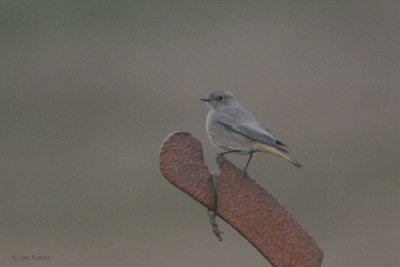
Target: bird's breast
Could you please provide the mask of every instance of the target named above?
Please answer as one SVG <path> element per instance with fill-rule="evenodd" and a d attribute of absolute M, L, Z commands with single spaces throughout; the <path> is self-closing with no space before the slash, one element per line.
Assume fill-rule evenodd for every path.
<path fill-rule="evenodd" d="M 253 151 L 253 144 L 255 142 L 246 137 L 240 134 L 233 132 L 233 131 L 217 121 L 215 111 L 210 111 L 207 116 L 207 120 L 206 125 L 207 134 L 213 145 L 224 150 L 240 150 L 246 152 Z"/>

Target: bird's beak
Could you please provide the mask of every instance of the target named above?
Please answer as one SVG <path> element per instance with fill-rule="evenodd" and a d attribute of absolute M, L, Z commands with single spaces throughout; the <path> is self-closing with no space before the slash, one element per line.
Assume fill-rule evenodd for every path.
<path fill-rule="evenodd" d="M 208 102 L 212 101 L 208 98 L 201 98 L 200 100 L 207 102 Z"/>

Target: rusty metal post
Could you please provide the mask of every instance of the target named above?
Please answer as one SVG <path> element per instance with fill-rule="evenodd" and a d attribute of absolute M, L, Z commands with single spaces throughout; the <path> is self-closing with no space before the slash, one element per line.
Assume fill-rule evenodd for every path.
<path fill-rule="evenodd" d="M 291 214 L 269 193 L 249 177 L 243 179 L 243 172 L 222 156 L 218 155 L 217 160 L 220 168 L 217 174 L 218 198 L 218 215 L 235 229 L 244 237 L 274 266 L 320 266 L 323 258 L 323 253 L 311 236 L 304 230 Z M 160 155 L 160 168 L 162 173 L 168 181 L 209 209 L 213 209 L 213 190 L 209 171 L 204 162 L 201 143 L 188 132 L 174 132 L 168 136 L 162 145 Z"/>

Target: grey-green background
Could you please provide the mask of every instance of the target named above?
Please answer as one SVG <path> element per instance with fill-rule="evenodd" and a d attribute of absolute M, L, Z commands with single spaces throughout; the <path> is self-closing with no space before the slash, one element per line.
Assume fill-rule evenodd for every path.
<path fill-rule="evenodd" d="M 199 99 L 215 88 L 231 90 L 245 107 L 289 145 L 293 156 L 305 165 L 303 169 L 296 169 L 284 160 L 263 154 L 256 155 L 249 169 L 250 175 L 285 205 L 325 251 L 323 266 L 398 266 L 400 259 L 400 141 L 400 1 L 113 1 L 14 0 L 0 2 L 0 152 L 0 266 L 257 266 L 268 265 L 262 256 L 234 230 L 219 220 L 226 239 L 220 243 L 211 232 L 205 209 L 166 181 L 160 173 L 158 165 L 159 146 L 169 133 L 176 130 L 190 131 L 202 142 L 206 161 L 212 171 L 217 168 L 214 160 L 217 150 L 208 141 L 205 131 L 206 106 Z M 46 262 L 12 261 L 13 255 L 41 255 L 51 257 Z M 228 155 L 234 163 L 243 166 L 247 158 L 237 155 Z"/>

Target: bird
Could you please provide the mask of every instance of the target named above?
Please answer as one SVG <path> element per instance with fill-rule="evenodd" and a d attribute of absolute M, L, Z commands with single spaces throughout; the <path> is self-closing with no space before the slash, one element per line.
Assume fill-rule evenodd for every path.
<path fill-rule="evenodd" d="M 256 118 L 239 103 L 233 94 L 225 90 L 214 90 L 208 94 L 206 98 L 199 99 L 206 102 L 209 108 L 206 123 L 206 132 L 212 144 L 223 151 L 221 155 L 232 153 L 236 153 L 250 155 L 243 171 L 246 177 L 249 164 L 255 152 L 266 152 L 284 158 L 298 168 L 302 167 L 302 164 L 290 157 L 285 144 L 281 141 L 267 128 L 256 120 Z"/>

